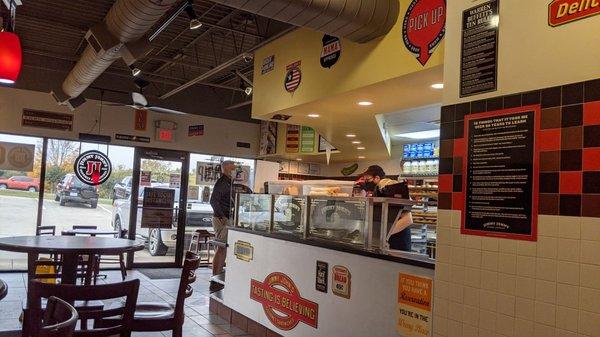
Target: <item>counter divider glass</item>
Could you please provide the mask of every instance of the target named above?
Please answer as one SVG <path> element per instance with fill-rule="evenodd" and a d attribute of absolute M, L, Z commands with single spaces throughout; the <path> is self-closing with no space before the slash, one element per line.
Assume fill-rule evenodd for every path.
<path fill-rule="evenodd" d="M 383 251 L 389 251 L 386 239 L 390 226 L 399 218 L 402 211 L 410 211 L 415 202 L 406 199 L 384 198 L 318 196 L 302 196 L 263 194 L 237 194 L 235 204 L 234 227 L 266 233 L 273 233 L 292 236 L 303 239 L 314 239 L 350 245 L 354 247 L 366 250 L 379 249 Z"/>

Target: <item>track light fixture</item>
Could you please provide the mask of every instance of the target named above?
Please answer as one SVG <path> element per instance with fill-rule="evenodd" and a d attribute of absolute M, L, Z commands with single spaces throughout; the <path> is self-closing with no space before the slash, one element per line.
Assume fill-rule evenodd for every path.
<path fill-rule="evenodd" d="M 132 75 L 135 77 L 139 76 L 141 73 L 141 69 L 137 68 L 134 64 L 130 64 L 132 65 L 129 65 L 130 70 L 132 71 Z"/>
<path fill-rule="evenodd" d="M 194 30 L 199 28 L 202 27 L 202 22 L 199 20 L 195 11 L 192 4 L 192 1 L 188 1 L 186 8 L 185 6 L 185 11 L 187 14 L 190 20 L 190 26 L 189 26 L 191 30 Z"/>

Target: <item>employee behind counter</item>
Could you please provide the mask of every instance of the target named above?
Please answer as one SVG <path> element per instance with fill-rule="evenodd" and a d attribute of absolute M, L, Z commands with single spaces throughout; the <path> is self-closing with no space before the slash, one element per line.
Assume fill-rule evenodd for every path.
<path fill-rule="evenodd" d="M 409 194 L 408 187 L 406 182 L 399 182 L 396 180 L 385 178 L 385 172 L 379 165 L 371 165 L 365 172 L 361 174 L 357 184 L 365 191 L 367 196 L 409 199 Z M 407 251 L 411 251 L 411 234 L 409 226 L 412 222 L 412 217 L 410 211 L 404 211 L 398 218 L 398 213 L 400 209 L 396 210 L 390 205 L 388 216 L 388 224 L 393 224 L 389 232 L 386 236 L 390 249 Z M 379 208 L 374 215 L 374 221 L 381 221 L 381 209 Z"/>

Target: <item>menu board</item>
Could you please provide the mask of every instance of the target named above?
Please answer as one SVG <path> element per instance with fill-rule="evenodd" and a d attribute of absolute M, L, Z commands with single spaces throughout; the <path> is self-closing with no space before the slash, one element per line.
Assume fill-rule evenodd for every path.
<path fill-rule="evenodd" d="M 461 61 L 460 88 L 460 97 L 470 96 L 482 93 L 494 91 L 497 89 L 497 72 L 498 64 L 497 60 L 498 42 L 498 31 L 499 13 L 498 0 L 493 0 L 463 11 L 462 30 Z"/>
<path fill-rule="evenodd" d="M 462 171 L 466 173 L 464 178 L 465 204 L 462 233 L 471 234 L 510 237 L 530 240 L 534 239 L 537 208 L 537 185 L 535 169 L 536 165 L 536 154 L 535 147 L 536 113 L 532 111 L 519 111 L 513 112 L 504 111 L 471 115 L 464 118 L 467 125 L 467 158 Z"/>

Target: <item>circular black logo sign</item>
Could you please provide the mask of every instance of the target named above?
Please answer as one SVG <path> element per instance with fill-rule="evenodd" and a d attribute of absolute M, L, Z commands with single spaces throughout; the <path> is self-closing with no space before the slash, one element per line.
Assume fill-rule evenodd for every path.
<path fill-rule="evenodd" d="M 323 43 L 320 59 L 320 63 L 323 68 L 330 68 L 339 60 L 341 53 L 341 44 L 340 39 L 334 36 L 329 35 L 325 34 L 322 39 L 322 45 Z"/>
<path fill-rule="evenodd" d="M 107 156 L 101 152 L 94 150 L 79 154 L 74 164 L 74 171 L 79 180 L 88 185 L 95 186 L 104 183 L 110 176 L 112 169 L 111 163 Z"/>

